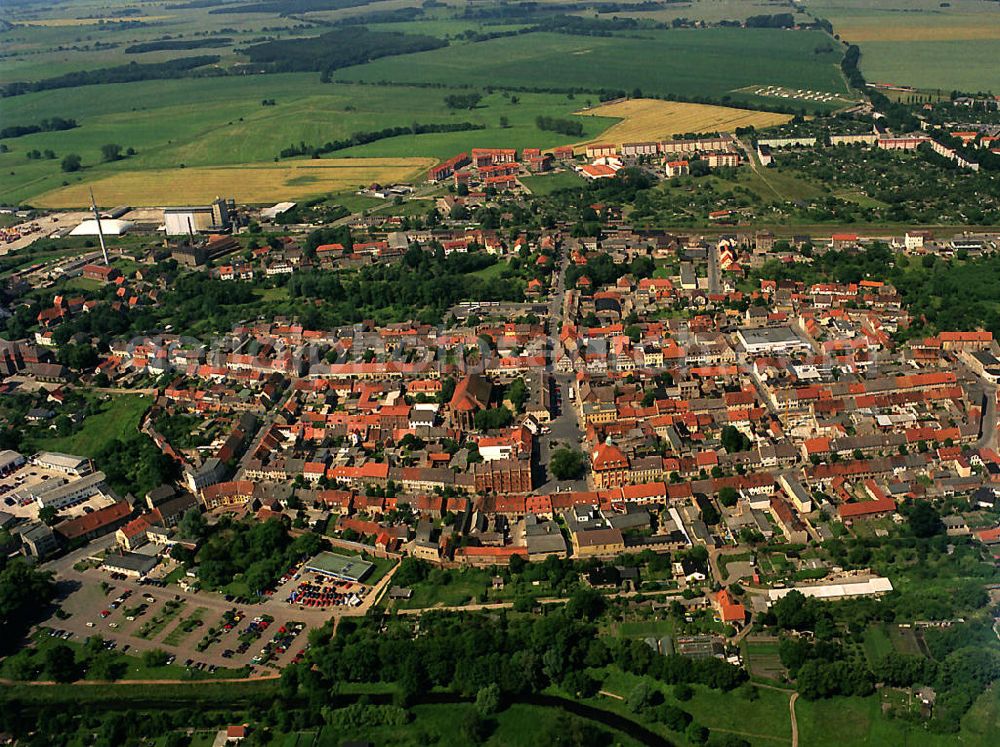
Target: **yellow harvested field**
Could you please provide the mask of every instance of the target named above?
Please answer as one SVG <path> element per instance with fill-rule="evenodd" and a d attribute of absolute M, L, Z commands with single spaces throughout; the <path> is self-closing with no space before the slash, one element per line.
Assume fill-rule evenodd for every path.
<path fill-rule="evenodd" d="M 673 102 L 650 99 L 631 99 L 600 106 L 576 113 L 581 115 L 619 118 L 623 120 L 607 129 L 597 138 L 588 142 L 607 142 L 616 144 L 670 139 L 676 135 L 688 133 L 733 131 L 737 128 L 751 126 L 759 128 L 785 123 L 792 119 L 789 115 L 702 104 Z"/>
<path fill-rule="evenodd" d="M 413 181 L 436 162 L 427 158 L 341 158 L 312 160 L 272 164 L 265 163 L 234 166 L 177 168 L 116 173 L 53 190 L 31 201 L 42 208 L 70 208 L 88 205 L 90 188 L 102 204 L 128 204 L 134 206 L 161 206 L 206 203 L 220 196 L 234 197 L 237 202 L 263 204 L 367 186 L 373 182 L 386 183 Z"/>
<path fill-rule="evenodd" d="M 878 22 L 850 21 L 837 24 L 836 31 L 842 38 L 854 43 L 886 41 L 916 42 L 1000 39 L 1000 13 L 985 13 L 974 19 L 967 16 L 960 19 L 948 18 L 940 19 L 939 23 L 916 23 L 894 19 L 882 19 Z"/>

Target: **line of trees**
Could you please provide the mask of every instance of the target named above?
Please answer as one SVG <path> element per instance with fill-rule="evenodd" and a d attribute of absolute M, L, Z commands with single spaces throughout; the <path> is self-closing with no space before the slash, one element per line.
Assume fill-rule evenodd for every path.
<path fill-rule="evenodd" d="M 451 94 L 444 97 L 444 102 L 449 109 L 465 109 L 472 110 L 477 106 L 481 99 L 481 94 L 475 92 L 464 94 Z"/>
<path fill-rule="evenodd" d="M 748 17 L 745 25 L 749 28 L 790 28 L 795 25 L 794 16 L 790 13 L 781 13 L 777 14 L 772 14 L 756 15 Z"/>
<path fill-rule="evenodd" d="M 426 35 L 406 34 L 395 32 L 375 32 L 362 27 L 331 30 L 317 37 L 269 41 L 247 47 L 246 52 L 253 64 L 264 66 L 270 72 L 323 71 L 325 82 L 332 71 L 339 68 L 365 63 L 382 57 L 408 54 L 448 46 L 446 41 Z"/>
<path fill-rule="evenodd" d="M 38 124 L 30 125 L 10 126 L 0 129 L 0 139 L 7 138 L 15 138 L 27 135 L 43 132 L 49 132 L 69 130 L 78 127 L 78 122 L 74 119 L 66 119 L 59 117 L 54 117 L 42 120 Z"/>
<path fill-rule="evenodd" d="M 187 50 L 196 49 L 225 47 L 233 43 L 232 37 L 213 37 L 198 39 L 167 39 L 138 43 L 125 48 L 124 53 L 129 54 L 138 54 L 157 51 Z"/>
<path fill-rule="evenodd" d="M 536 125 L 540 130 L 547 131 L 551 131 L 570 136 L 579 137 L 584 134 L 584 129 L 581 122 L 574 120 L 543 115 L 539 115 L 535 121 Z"/>
<path fill-rule="evenodd" d="M 307 155 L 316 158 L 321 155 L 385 139 L 407 135 L 417 135 L 431 133 L 454 132 L 478 130 L 485 129 L 485 125 L 468 122 L 458 123 L 431 123 L 427 124 L 415 123 L 409 126 L 384 128 L 378 131 L 364 131 L 355 133 L 348 138 L 327 142 L 320 146 L 315 146 L 301 141 L 298 145 L 294 144 L 280 151 L 279 157 L 286 158 Z"/>
<path fill-rule="evenodd" d="M 138 63 L 134 62 L 124 65 L 87 71 L 78 71 L 36 81 L 11 83 L 0 89 L 0 96 L 9 97 L 34 92 L 91 85 L 123 83 L 146 80 L 178 78 L 198 68 L 218 63 L 221 58 L 217 55 L 203 55 L 169 60 L 157 63 Z"/>

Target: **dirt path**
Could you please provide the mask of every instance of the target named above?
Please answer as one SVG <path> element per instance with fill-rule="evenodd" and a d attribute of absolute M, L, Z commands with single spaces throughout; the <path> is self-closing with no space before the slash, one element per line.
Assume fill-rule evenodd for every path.
<path fill-rule="evenodd" d="M 796 692 L 791 695 L 789 702 L 789 706 L 791 722 L 792 736 L 791 747 L 798 747 L 798 729 L 795 708 L 795 704 L 799 696 L 799 692 Z"/>

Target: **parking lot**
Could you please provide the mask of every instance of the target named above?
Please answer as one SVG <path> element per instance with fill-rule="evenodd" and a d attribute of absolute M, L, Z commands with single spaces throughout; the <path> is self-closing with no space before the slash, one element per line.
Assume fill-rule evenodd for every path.
<path fill-rule="evenodd" d="M 318 572 L 302 572 L 302 566 L 296 566 L 283 576 L 273 593 L 269 594 L 270 600 L 277 600 L 301 610 L 311 609 L 325 612 L 338 608 L 357 608 L 361 606 L 371 587 L 364 584 L 346 581 Z"/>
<path fill-rule="evenodd" d="M 21 519 L 33 521 L 38 519 L 39 505 L 29 498 L 19 500 L 18 496 L 34 486 L 55 481 L 59 484 L 65 484 L 79 478 L 72 477 L 55 470 L 51 470 L 29 464 L 25 465 L 0 480 L 0 509 Z M 113 503 L 113 498 L 103 495 L 95 495 L 59 509 L 60 517 L 71 518 L 97 510 Z"/>
<path fill-rule="evenodd" d="M 294 660 L 305 646 L 303 633 L 324 620 L 314 619 L 305 620 L 286 605 L 236 605 L 213 593 L 185 593 L 174 585 L 163 587 L 141 584 L 138 580 L 112 576 L 96 569 L 73 573 L 81 582 L 81 586 L 63 601 L 62 609 L 70 615 L 66 620 L 49 620 L 47 625 L 81 641 L 97 633 L 123 652 L 136 655 L 151 649 L 162 649 L 172 656 L 171 662 L 206 671 L 221 667 L 236 669 L 250 665 L 254 676 L 266 675 Z M 264 610 L 270 606 L 276 607 L 274 614 Z"/>
<path fill-rule="evenodd" d="M 61 609 L 70 616 L 66 619 L 51 618 L 44 625 L 81 642 L 91 635 L 99 634 L 119 651 L 136 656 L 148 650 L 161 649 L 172 657 L 171 663 L 210 672 L 214 668 L 240 669 L 249 666 L 251 677 L 272 676 L 283 667 L 300 659 L 308 648 L 307 631 L 341 615 L 364 615 L 382 590 L 389 585 L 394 569 L 387 572 L 374 587 L 330 579 L 325 574 L 303 573 L 301 565 L 291 569 L 259 604 L 240 604 L 212 591 L 185 591 L 178 585 L 155 580 L 141 581 L 94 567 L 83 568 L 77 564 L 114 541 L 110 536 L 44 565 L 56 574 L 57 579 L 76 587 L 61 601 Z"/>

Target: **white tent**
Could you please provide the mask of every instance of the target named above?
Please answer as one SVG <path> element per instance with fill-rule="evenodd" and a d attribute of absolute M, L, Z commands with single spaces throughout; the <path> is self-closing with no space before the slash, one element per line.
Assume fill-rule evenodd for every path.
<path fill-rule="evenodd" d="M 122 235 L 128 232 L 134 226 L 133 222 L 114 219 L 100 219 L 100 228 L 105 236 L 113 236 Z M 98 236 L 98 221 L 94 219 L 89 219 L 82 222 L 70 232 L 70 236 Z"/>

